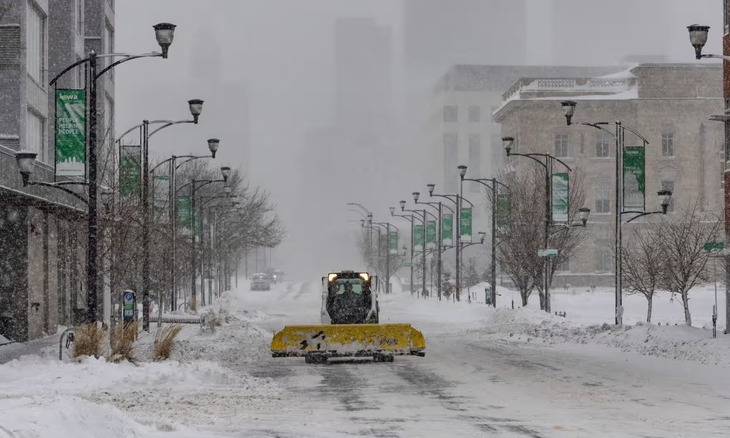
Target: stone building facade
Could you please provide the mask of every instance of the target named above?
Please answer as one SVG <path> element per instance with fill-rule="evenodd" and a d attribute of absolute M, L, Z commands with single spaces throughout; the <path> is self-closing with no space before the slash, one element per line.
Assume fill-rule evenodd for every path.
<path fill-rule="evenodd" d="M 85 57 L 91 49 L 103 54 L 113 51 L 114 19 L 114 0 L 6 0 L 0 3 L 0 88 L 2 95 L 0 102 L 0 249 L 3 255 L 0 265 L 0 336 L 16 341 L 32 340 L 57 331 L 58 325 L 77 325 L 86 306 L 85 205 L 71 196 L 53 188 L 38 186 L 23 187 L 14 154 L 20 150 L 30 150 L 38 154 L 31 180 L 45 182 L 61 181 L 55 175 L 54 127 L 55 123 L 55 90 L 48 82 L 66 67 Z M 112 135 L 113 117 L 113 77 L 100 79 L 99 86 L 100 135 Z M 57 88 L 84 89 L 85 68 L 77 68 L 67 73 L 57 84 Z"/>
<path fill-rule="evenodd" d="M 501 124 L 501 135 L 515 137 L 514 153 L 550 153 L 585 175 L 586 206 L 592 209 L 588 227 L 589 238 L 574 256 L 559 271 L 553 285 L 608 286 L 613 285 L 613 256 L 615 200 L 615 145 L 613 137 L 587 126 L 580 126 L 580 122 L 621 122 L 644 136 L 649 142 L 646 151 L 646 212 L 660 210 L 659 190 L 670 189 L 674 192 L 670 213 L 696 199 L 702 199 L 702 210 L 721 217 L 723 209 L 724 134 L 723 125 L 706 120 L 709 115 L 721 112 L 724 107 L 721 84 L 722 66 L 685 64 L 640 64 L 621 73 L 596 78 L 522 79 L 505 94 L 505 102 L 493 114 L 495 121 Z M 507 158 L 503 152 L 496 164 L 501 171 L 525 171 L 529 164 L 518 157 Z M 575 100 L 578 104 L 572 126 L 568 127 L 560 104 L 561 100 Z M 637 137 L 627 133 L 625 146 L 641 146 L 643 142 Z M 653 218 L 649 216 L 624 226 L 624 236 L 634 227 Z"/>

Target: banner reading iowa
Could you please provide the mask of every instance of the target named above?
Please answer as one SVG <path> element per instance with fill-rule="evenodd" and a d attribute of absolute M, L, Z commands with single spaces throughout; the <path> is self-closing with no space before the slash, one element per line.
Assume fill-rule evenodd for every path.
<path fill-rule="evenodd" d="M 423 234 L 424 230 L 423 225 L 416 225 L 413 227 L 414 249 L 416 251 L 422 251 L 424 245 L 423 238 Z"/>
<path fill-rule="evenodd" d="M 443 216 L 442 221 L 442 245 L 449 246 L 453 245 L 453 215 L 449 214 Z"/>
<path fill-rule="evenodd" d="M 56 93 L 56 176 L 84 176 L 86 164 L 86 122 L 85 118 L 86 112 L 85 90 L 60 89 Z"/>

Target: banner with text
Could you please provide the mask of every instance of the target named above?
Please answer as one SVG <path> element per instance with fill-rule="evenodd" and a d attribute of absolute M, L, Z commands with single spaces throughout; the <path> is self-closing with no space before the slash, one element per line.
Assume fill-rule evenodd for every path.
<path fill-rule="evenodd" d="M 191 220 L 191 200 L 189 196 L 177 196 L 177 224 L 178 228 L 185 230 L 190 230 Z"/>
<path fill-rule="evenodd" d="M 624 209 L 629 210 L 633 210 L 644 211 L 645 207 L 645 147 L 626 147 L 624 150 L 623 189 Z"/>
<path fill-rule="evenodd" d="M 460 212 L 460 233 L 462 242 L 468 241 L 471 242 L 472 236 L 472 208 L 462 208 Z"/>
<path fill-rule="evenodd" d="M 137 197 L 141 196 L 141 146 L 127 145 L 121 146 L 120 153 L 120 192 L 122 198 Z"/>
<path fill-rule="evenodd" d="M 443 216 L 442 221 L 442 246 L 449 246 L 453 245 L 453 215 L 448 214 Z"/>
<path fill-rule="evenodd" d="M 427 249 L 435 249 L 437 245 L 437 221 L 427 221 L 427 227 L 426 231 L 427 237 L 426 245 Z"/>
<path fill-rule="evenodd" d="M 567 173 L 557 173 L 552 175 L 552 222 L 568 222 L 569 210 L 569 177 Z"/>
<path fill-rule="evenodd" d="M 85 176 L 86 164 L 86 103 L 84 90 L 61 89 L 56 91 L 56 137 L 55 141 L 56 147 L 56 176 Z"/>
<path fill-rule="evenodd" d="M 511 217 L 511 202 L 510 195 L 498 195 L 497 199 L 496 226 L 501 229 L 510 227 Z"/>
<path fill-rule="evenodd" d="M 398 253 L 398 232 L 396 231 L 391 231 L 389 234 L 389 250 L 390 254 L 397 255 Z"/>
<path fill-rule="evenodd" d="M 423 225 L 415 225 L 413 228 L 414 237 L 413 235 L 414 243 L 414 251 L 423 251 L 423 244 L 424 246 L 423 237 L 424 229 Z"/>

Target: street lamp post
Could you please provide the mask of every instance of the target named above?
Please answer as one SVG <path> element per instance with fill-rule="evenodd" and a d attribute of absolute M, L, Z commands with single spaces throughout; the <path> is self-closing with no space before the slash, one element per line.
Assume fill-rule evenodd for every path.
<path fill-rule="evenodd" d="M 730 108 L 727 104 L 723 115 L 711 115 L 708 120 L 724 123 L 725 132 L 724 151 L 723 175 L 724 187 L 724 208 L 725 236 L 726 247 L 730 246 L 730 201 L 730 184 L 726 183 L 730 180 L 730 162 L 729 160 L 730 144 Z M 706 54 L 701 53 L 708 39 L 710 27 L 696 24 L 688 26 L 691 45 L 695 48 L 696 59 L 709 58 L 713 58 L 722 59 L 730 62 L 730 56 Z M 730 321 L 730 257 L 725 256 L 726 294 L 726 321 Z M 730 334 L 730 323 L 728 323 L 724 334 Z"/>
<path fill-rule="evenodd" d="M 191 297 L 194 303 L 197 299 L 196 285 L 197 281 L 197 263 L 195 226 L 196 224 L 196 191 L 208 184 L 217 183 L 221 183 L 228 184 L 228 178 L 230 174 L 230 167 L 221 167 L 222 180 L 199 180 L 193 179 L 191 182 L 191 224 L 192 234 L 191 249 Z M 201 298 L 201 305 L 205 306 L 205 300 L 204 289 Z M 196 184 L 201 183 L 200 186 Z"/>
<path fill-rule="evenodd" d="M 446 206 L 441 202 L 420 202 L 416 199 L 416 204 L 422 204 L 430 206 L 438 211 L 437 251 L 437 293 L 440 302 L 442 298 L 442 273 L 443 269 L 442 264 L 442 260 L 443 230 L 443 208 L 446 207 L 452 214 L 453 219 L 454 211 L 450 207 Z M 426 184 L 430 194 L 432 194 L 436 184 Z"/>
<path fill-rule="evenodd" d="M 428 219 L 428 215 L 436 219 L 436 216 L 428 212 L 425 208 L 422 210 L 405 210 L 405 201 L 400 201 L 401 209 L 403 212 L 407 211 L 413 213 L 421 214 L 422 221 L 423 225 L 422 240 L 423 244 L 422 257 L 422 286 L 423 290 L 422 293 L 425 297 L 427 292 L 426 285 L 426 257 L 427 253 L 426 249 L 427 243 L 427 236 L 426 232 Z M 414 203 L 417 203 L 420 193 L 416 192 L 413 192 Z"/>
<path fill-rule="evenodd" d="M 552 222 L 551 211 L 551 201 L 550 196 L 551 194 L 550 181 L 552 174 L 552 169 L 553 161 L 557 161 L 570 171 L 573 171 L 565 162 L 549 154 L 533 153 L 524 154 L 512 152 L 512 148 L 514 143 L 514 137 L 503 137 L 503 143 L 507 157 L 514 156 L 520 156 L 529 158 L 538 163 L 545 169 L 545 212 L 544 249 L 548 249 L 549 241 L 549 228 Z M 545 293 L 545 311 L 551 314 L 551 308 L 549 288 L 549 270 L 550 266 L 548 257 L 545 257 L 543 264 L 543 285 Z M 544 163 L 536 157 L 542 157 L 546 160 Z"/>
<path fill-rule="evenodd" d="M 198 120 L 201 113 L 204 101 L 198 99 L 188 100 L 189 110 L 194 119 L 190 120 L 182 120 L 178 121 L 162 120 L 143 120 L 143 123 L 130 129 L 120 136 L 119 141 L 125 136 L 136 129 L 142 129 L 142 145 L 143 163 L 142 167 L 143 181 L 142 195 L 143 215 L 143 261 L 142 270 L 143 284 L 142 299 L 143 305 L 143 331 L 149 331 L 149 316 L 150 310 L 149 306 L 150 273 L 150 252 L 151 214 L 149 206 L 149 139 L 155 134 L 171 126 L 182 124 L 198 124 Z M 160 124 L 161 126 L 150 132 L 150 125 Z M 217 150 L 217 144 L 213 147 Z M 214 155 L 214 149 L 210 148 Z"/>
<path fill-rule="evenodd" d="M 496 302 L 497 298 L 496 287 L 497 282 L 496 277 L 496 260 L 497 234 L 496 220 L 497 200 L 499 185 L 504 187 L 509 191 L 509 187 L 499 181 L 495 178 L 489 179 L 480 178 L 474 179 L 465 178 L 465 173 L 461 177 L 462 184 L 465 181 L 475 182 L 483 185 L 492 191 L 491 198 L 491 228 L 492 232 L 491 241 L 491 270 L 492 304 L 496 309 Z M 485 295 L 485 304 L 488 302 Z"/>
<path fill-rule="evenodd" d="M 389 209 L 392 217 L 399 217 L 407 219 L 411 224 L 411 230 L 410 235 L 411 239 L 410 250 L 410 281 L 409 285 L 411 293 L 413 296 L 414 265 L 413 267 L 414 249 L 414 215 L 399 215 L 395 214 L 395 207 L 390 207 Z M 405 201 L 400 201 L 402 210 L 405 205 Z"/>
<path fill-rule="evenodd" d="M 166 60 L 169 48 L 173 41 L 176 25 L 168 23 L 161 23 L 153 26 L 158 43 L 162 49 L 162 53 L 153 52 L 139 55 L 132 55 L 116 53 L 106 54 L 97 54 L 92 50 L 87 57 L 76 62 L 65 68 L 48 83 L 56 89 L 57 80 L 74 68 L 83 64 L 89 65 L 86 87 L 90 96 L 88 109 L 89 119 L 88 160 L 88 234 L 87 257 L 87 288 L 88 322 L 93 323 L 97 321 L 98 296 L 98 180 L 97 174 L 98 170 L 97 131 L 98 120 L 97 101 L 97 81 L 103 74 L 121 64 L 136 59 L 151 57 L 161 57 Z M 121 59 L 112 63 L 101 71 L 97 73 L 97 62 L 99 58 L 113 58 L 123 57 Z"/>
<path fill-rule="evenodd" d="M 473 210 L 474 205 L 468 200 L 463 198 L 458 194 L 434 194 L 432 189 L 435 189 L 435 184 L 430 184 L 428 185 L 430 197 L 434 197 L 445 198 L 454 203 L 456 211 L 454 220 L 456 223 L 456 235 L 453 247 L 455 248 L 456 258 L 456 269 L 459 270 L 459 266 L 460 260 L 459 261 L 461 241 L 460 236 L 461 232 L 460 227 L 460 207 L 463 202 L 467 202 Z M 457 293 L 456 296 L 460 298 L 460 279 L 458 275 L 455 275 L 456 289 Z"/>
<path fill-rule="evenodd" d="M 600 122 L 594 123 L 582 122 L 577 124 L 601 130 L 613 136 L 615 140 L 616 159 L 615 172 L 615 212 L 614 216 L 615 224 L 615 240 L 614 244 L 615 252 L 614 266 L 615 288 L 615 325 L 622 325 L 623 308 L 622 301 L 622 224 L 621 215 L 629 212 L 623 212 L 624 205 L 623 194 L 623 157 L 625 146 L 625 134 L 627 130 L 642 140 L 644 149 L 649 145 L 648 140 L 632 128 L 623 125 L 621 121 L 615 122 Z M 568 126 L 572 125 L 572 121 L 577 105 L 576 101 L 561 101 Z M 604 127 L 612 124 L 616 127 L 614 133 Z"/>

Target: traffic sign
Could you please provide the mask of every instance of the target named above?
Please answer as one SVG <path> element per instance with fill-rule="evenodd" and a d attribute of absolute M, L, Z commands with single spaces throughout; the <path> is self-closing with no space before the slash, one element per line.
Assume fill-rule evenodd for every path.
<path fill-rule="evenodd" d="M 418 267 L 418 264 L 416 263 L 404 263 L 403 267 Z"/>
<path fill-rule="evenodd" d="M 541 257 L 555 257 L 559 254 L 557 249 L 539 249 L 538 252 L 538 256 Z"/>
<path fill-rule="evenodd" d="M 724 242 L 709 242 L 704 245 L 704 250 L 708 251 L 715 250 L 723 250 L 724 248 Z"/>

